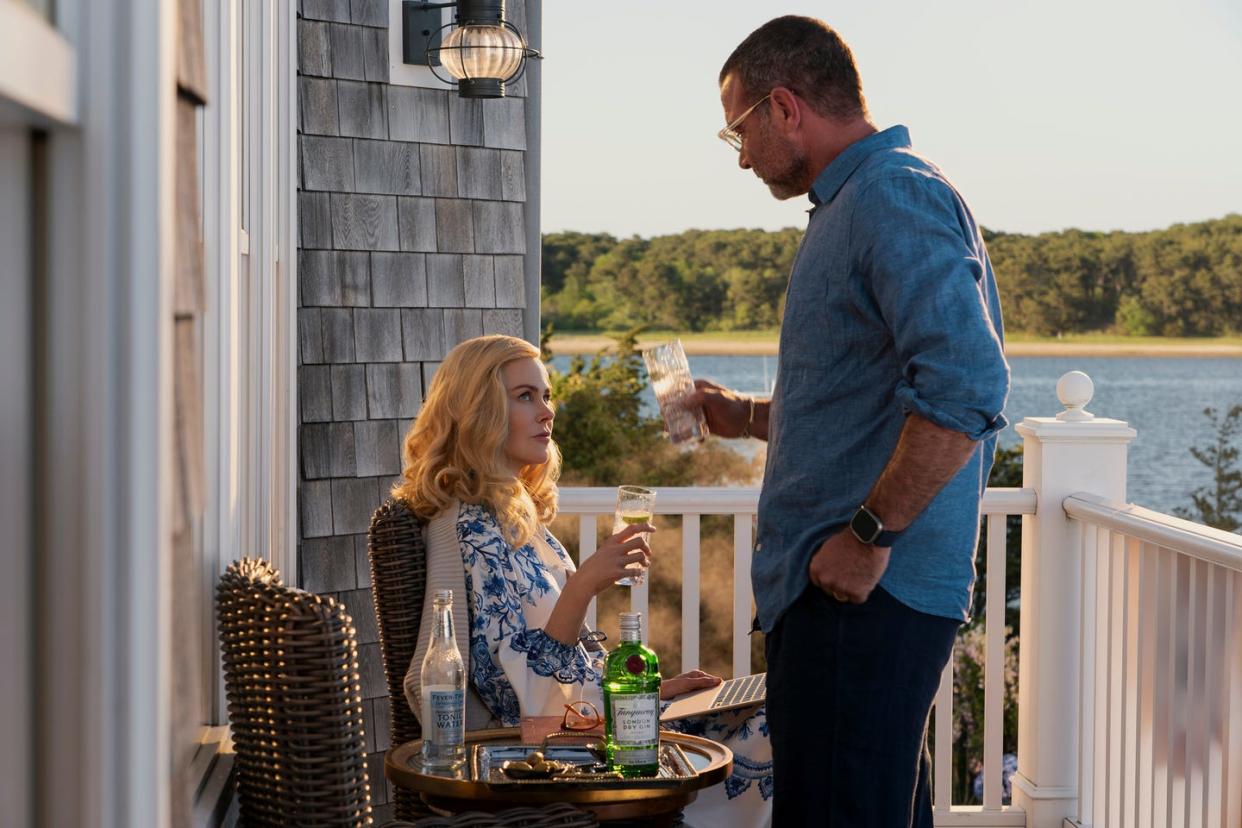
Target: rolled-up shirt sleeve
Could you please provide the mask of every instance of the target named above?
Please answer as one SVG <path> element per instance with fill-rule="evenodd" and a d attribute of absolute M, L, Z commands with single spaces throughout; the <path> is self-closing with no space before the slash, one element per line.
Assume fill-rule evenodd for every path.
<path fill-rule="evenodd" d="M 1004 357 L 998 301 L 987 294 L 990 280 L 985 279 L 986 256 L 952 188 L 934 178 L 912 174 L 881 179 L 871 184 L 860 197 L 851 225 L 851 246 L 862 273 L 868 274 L 870 293 L 893 338 L 902 366 L 902 376 L 895 389 L 895 400 L 906 411 L 979 441 L 1007 426 L 1003 411 L 1009 387 L 1009 369 Z"/>

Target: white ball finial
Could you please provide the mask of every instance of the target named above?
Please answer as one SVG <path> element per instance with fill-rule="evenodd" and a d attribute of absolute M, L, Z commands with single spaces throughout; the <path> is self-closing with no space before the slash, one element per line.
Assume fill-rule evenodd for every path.
<path fill-rule="evenodd" d="M 1078 422 L 1092 420 L 1094 416 L 1084 408 L 1092 399 L 1094 391 L 1094 383 L 1088 375 L 1080 371 L 1075 370 L 1064 374 L 1059 380 L 1056 387 L 1057 394 L 1060 401 L 1065 407 L 1064 411 L 1057 415 L 1057 419 L 1064 422 Z"/>

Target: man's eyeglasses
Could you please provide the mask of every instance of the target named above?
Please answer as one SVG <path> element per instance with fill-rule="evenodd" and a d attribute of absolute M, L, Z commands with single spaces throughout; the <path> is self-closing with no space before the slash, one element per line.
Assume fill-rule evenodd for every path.
<path fill-rule="evenodd" d="M 740 115 L 717 133 L 717 137 L 740 153 L 743 145 L 743 139 L 736 129 L 752 112 L 769 98 L 771 94 L 770 92 L 753 104 Z"/>

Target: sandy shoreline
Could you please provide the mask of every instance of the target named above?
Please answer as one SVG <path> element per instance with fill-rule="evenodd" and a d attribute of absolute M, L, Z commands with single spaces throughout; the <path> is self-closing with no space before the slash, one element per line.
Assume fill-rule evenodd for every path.
<path fill-rule="evenodd" d="M 1037 356 L 1046 357 L 1127 357 L 1242 358 L 1242 345 L 1178 343 L 1163 344 L 1153 343 L 1137 343 L 1132 345 L 1121 343 L 1029 342 L 1011 342 L 1006 347 L 1007 355 L 1013 357 Z M 690 340 L 682 340 L 686 351 L 690 355 L 727 355 L 774 356 L 777 352 L 777 342 L 773 340 Z M 557 355 L 594 354 L 604 348 L 611 348 L 615 343 L 610 337 L 591 335 L 554 335 L 550 343 L 551 351 Z M 639 346 L 644 347 L 666 341 L 665 337 L 649 338 L 639 337 Z"/>

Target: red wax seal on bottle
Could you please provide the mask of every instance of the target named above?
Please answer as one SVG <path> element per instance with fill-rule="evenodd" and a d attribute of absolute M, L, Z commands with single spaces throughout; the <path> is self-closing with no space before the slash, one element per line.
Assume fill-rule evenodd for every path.
<path fill-rule="evenodd" d="M 628 657 L 625 663 L 627 671 L 634 675 L 638 675 L 644 672 L 645 667 L 645 663 L 640 655 L 635 654 Z"/>

